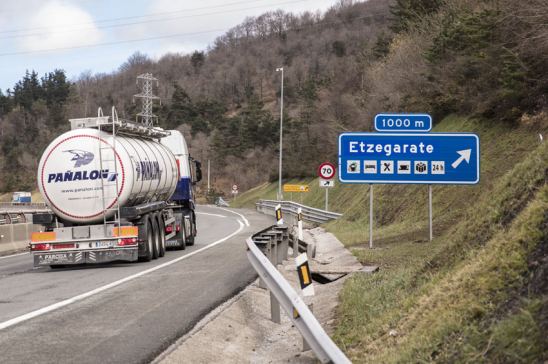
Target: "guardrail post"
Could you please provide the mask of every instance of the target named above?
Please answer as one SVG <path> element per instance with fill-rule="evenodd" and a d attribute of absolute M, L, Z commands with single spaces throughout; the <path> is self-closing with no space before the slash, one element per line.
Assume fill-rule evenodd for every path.
<path fill-rule="evenodd" d="M 280 324 L 281 323 L 280 306 L 273 293 L 271 292 L 270 291 L 270 296 L 271 316 L 271 320 L 272 322 Z"/>
<path fill-rule="evenodd" d="M 309 345 L 304 336 L 302 338 L 303 345 L 302 346 L 302 352 L 307 351 L 311 349 L 310 345 Z M 313 312 L 313 303 L 308 303 L 307 306 L 309 309 L 312 314 Z"/>
<path fill-rule="evenodd" d="M 293 256 L 294 258 L 299 255 L 299 238 L 297 236 L 293 236 Z"/>
<path fill-rule="evenodd" d="M 281 256 L 282 262 L 288 258 L 289 241 L 289 237 L 287 233 L 287 231 L 284 231 L 282 235 L 281 246 Z"/>
<path fill-rule="evenodd" d="M 272 264 L 276 267 L 278 263 L 279 258 L 278 253 L 279 237 L 282 232 L 277 230 L 273 230 L 263 234 L 269 238 L 268 243 L 268 258 Z M 281 323 L 280 306 L 273 293 L 270 291 L 271 320 L 271 321 L 277 324 Z M 265 282 L 261 282 L 266 286 Z"/>

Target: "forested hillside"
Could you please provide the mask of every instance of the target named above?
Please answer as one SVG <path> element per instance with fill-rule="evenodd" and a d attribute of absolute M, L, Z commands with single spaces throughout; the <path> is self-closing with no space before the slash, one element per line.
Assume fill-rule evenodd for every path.
<path fill-rule="evenodd" d="M 373 115 L 381 111 L 431 112 L 437 121 L 450 114 L 474 115 L 486 123 L 539 123 L 544 120 L 548 87 L 548 2 L 544 0 L 511 1 L 426 0 L 369 1 L 365 2 L 340 1 L 324 14 L 308 13 L 297 15 L 277 11 L 250 18 L 221 36 L 205 51 L 197 51 L 192 54 L 168 54 L 156 61 L 141 53 L 134 54 L 113 74 L 84 74 L 69 82 L 60 69 L 41 77 L 31 70 L 12 88 L 0 93 L 0 191 L 34 188 L 34 177 L 40 153 L 51 139 L 68 128 L 67 118 L 95 115 L 98 105 L 109 111 L 114 104 L 121 116 L 132 119 L 139 105 L 133 103 L 136 75 L 150 71 L 161 81 L 157 94 L 163 99 L 156 111 L 160 118 L 160 126 L 181 129 L 189 136 L 192 155 L 201 160 L 211 159 L 215 188 L 226 192 L 234 182 L 246 189 L 277 175 L 280 75 L 274 69 L 284 66 L 284 175 L 288 178 L 313 175 L 318 161 L 335 160 L 337 133 L 348 130 L 370 130 Z"/>

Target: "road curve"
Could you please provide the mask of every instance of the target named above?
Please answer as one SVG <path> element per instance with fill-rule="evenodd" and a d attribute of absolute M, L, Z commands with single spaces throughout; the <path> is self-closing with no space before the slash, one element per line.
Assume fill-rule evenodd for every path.
<path fill-rule="evenodd" d="M 194 246 L 182 251 L 169 251 L 164 258 L 148 263 L 126 263 L 52 270 L 48 267 L 33 269 L 31 258 L 28 254 L 4 257 L 0 261 L 0 350 L 2 363 L 40 362 L 45 363 L 148 363 L 176 340 L 190 330 L 199 319 L 254 280 L 256 275 L 246 259 L 244 238 L 272 224 L 271 218 L 249 210 L 238 210 L 246 219 L 232 212 L 213 207 L 200 206 L 197 219 L 199 233 Z"/>

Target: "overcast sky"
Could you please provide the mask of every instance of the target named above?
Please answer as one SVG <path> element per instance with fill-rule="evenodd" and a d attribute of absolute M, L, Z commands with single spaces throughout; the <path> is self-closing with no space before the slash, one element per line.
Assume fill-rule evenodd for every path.
<path fill-rule="evenodd" d="M 14 85 L 24 74 L 26 70 L 36 70 L 40 76 L 57 68 L 65 70 L 71 79 L 86 71 L 97 72 L 113 72 L 134 52 L 139 51 L 156 58 L 168 52 L 188 53 L 197 49 L 204 50 L 217 37 L 249 16 L 256 16 L 267 11 L 282 9 L 289 12 L 300 13 L 304 11 L 324 11 L 335 4 L 336 0 L 204 0 L 197 1 L 180 0 L 0 0 L 0 89 L 4 91 Z"/>

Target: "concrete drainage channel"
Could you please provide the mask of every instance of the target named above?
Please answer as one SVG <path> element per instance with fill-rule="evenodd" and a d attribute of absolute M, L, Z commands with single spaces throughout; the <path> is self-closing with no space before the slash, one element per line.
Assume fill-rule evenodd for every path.
<path fill-rule="evenodd" d="M 260 278 L 235 297 L 228 301 L 208 315 L 189 333 L 182 338 L 153 362 L 167 364 L 183 362 L 224 363 L 257 362 L 280 363 L 284 362 L 301 363 L 325 362 L 350 363 L 348 359 L 326 334 L 334 331 L 335 311 L 338 304 L 338 294 L 345 280 L 354 272 L 373 273 L 377 267 L 363 267 L 351 253 L 331 234 L 320 228 L 305 230 L 303 240 L 296 239 L 287 225 L 274 225 L 250 237 L 246 242 L 248 257 Z M 307 250 L 317 256 L 310 260 L 309 269 L 315 292 L 315 297 L 302 297 L 301 287 L 294 256 Z M 314 315 L 308 307 L 313 303 Z"/>

